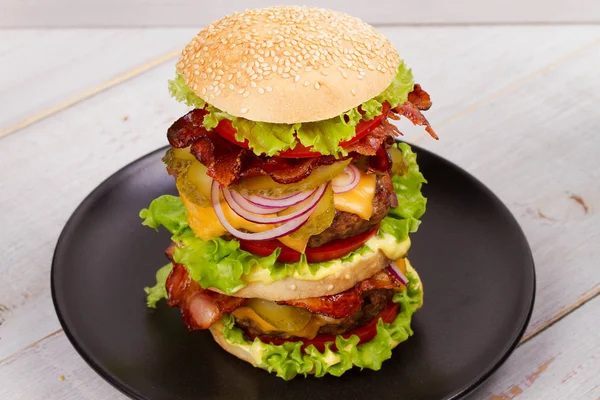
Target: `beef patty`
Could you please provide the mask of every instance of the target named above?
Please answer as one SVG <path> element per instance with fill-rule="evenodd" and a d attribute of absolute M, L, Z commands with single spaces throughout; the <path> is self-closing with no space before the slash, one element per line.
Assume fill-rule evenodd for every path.
<path fill-rule="evenodd" d="M 386 216 L 391 205 L 390 198 L 393 189 L 390 174 L 377 176 L 376 188 L 373 203 L 373 212 L 370 220 L 364 220 L 358 215 L 337 210 L 331 225 L 326 230 L 319 234 L 311 237 L 308 242 L 308 247 L 319 247 L 331 241 L 338 239 L 345 239 L 365 232 L 377 225 Z"/>

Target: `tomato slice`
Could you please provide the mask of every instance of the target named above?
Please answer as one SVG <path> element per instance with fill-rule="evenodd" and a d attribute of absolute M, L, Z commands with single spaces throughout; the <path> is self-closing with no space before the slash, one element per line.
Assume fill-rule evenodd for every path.
<path fill-rule="evenodd" d="M 322 262 L 340 258 L 359 248 L 375 234 L 379 228 L 379 224 L 369 231 L 359 234 L 347 239 L 341 239 L 332 241 L 320 247 L 314 248 L 307 247 L 305 252 L 308 263 Z M 277 248 L 281 248 L 281 252 L 277 260 L 283 262 L 298 262 L 301 258 L 301 253 L 290 248 L 284 245 L 276 239 L 264 241 L 254 241 L 238 239 L 241 249 L 247 251 L 256 255 L 266 257 L 273 253 Z"/>
<path fill-rule="evenodd" d="M 354 335 L 359 336 L 359 344 L 367 342 L 373 339 L 377 335 L 376 327 L 379 319 L 382 319 L 384 323 L 391 323 L 396 317 L 399 311 L 399 305 L 391 301 L 390 301 L 386 307 L 372 320 L 367 324 L 343 335 L 342 336 L 346 339 Z M 259 336 L 259 339 L 263 342 L 277 345 L 281 345 L 286 342 L 303 342 L 302 348 L 303 350 L 308 346 L 312 344 L 321 352 L 324 351 L 326 343 L 331 342 L 334 344 L 330 347 L 334 351 L 338 350 L 335 344 L 336 335 L 319 335 L 312 339 L 307 339 L 293 338 L 289 339 L 264 336 Z"/>
<path fill-rule="evenodd" d="M 387 102 L 383 103 L 382 113 L 371 120 L 361 120 L 357 125 L 355 131 L 355 135 L 352 139 L 340 143 L 340 147 L 346 147 L 358 141 L 365 136 L 381 123 L 387 114 L 390 108 L 390 104 Z M 231 121 L 223 118 L 214 129 L 214 130 L 227 140 L 241 147 L 248 149 L 248 141 L 240 142 L 236 140 L 235 136 L 236 130 L 232 125 Z M 298 142 L 294 149 L 291 149 L 281 152 L 278 157 L 287 158 L 308 158 L 321 156 L 320 153 L 311 151 L 310 148 L 306 147 Z"/>

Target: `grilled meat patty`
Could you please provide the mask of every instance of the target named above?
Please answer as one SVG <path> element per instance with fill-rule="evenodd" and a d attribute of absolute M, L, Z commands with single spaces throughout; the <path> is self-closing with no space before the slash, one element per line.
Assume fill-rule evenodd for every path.
<path fill-rule="evenodd" d="M 376 188 L 373 203 L 373 212 L 370 220 L 364 220 L 358 215 L 337 210 L 332 223 L 326 230 L 319 234 L 311 237 L 308 242 L 308 247 L 319 247 L 331 241 L 339 239 L 345 239 L 365 232 L 377 225 L 387 214 L 390 207 L 390 196 L 393 190 L 390 174 L 377 176 Z"/>

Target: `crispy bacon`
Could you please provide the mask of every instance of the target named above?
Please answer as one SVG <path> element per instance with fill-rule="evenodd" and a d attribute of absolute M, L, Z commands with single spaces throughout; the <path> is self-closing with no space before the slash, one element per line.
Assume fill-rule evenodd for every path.
<path fill-rule="evenodd" d="M 409 119 L 414 125 L 418 125 L 425 126 L 425 130 L 435 139 L 439 139 L 436 133 L 435 133 L 427 120 L 420 111 L 418 107 L 410 101 L 406 101 L 405 103 L 394 108 L 393 111 Z"/>
<path fill-rule="evenodd" d="M 207 112 L 203 109 L 195 109 L 177 120 L 167 131 L 167 137 L 171 147 L 180 148 L 188 147 L 207 132 L 203 125 L 202 125 L 204 117 Z"/>
<path fill-rule="evenodd" d="M 432 106 L 432 102 L 428 93 L 423 90 L 420 84 L 415 84 L 412 92 L 409 93 L 408 97 L 408 101 L 415 105 L 419 110 L 426 111 Z"/>
<path fill-rule="evenodd" d="M 314 298 L 296 300 L 280 301 L 278 304 L 288 305 L 305 308 L 312 313 L 316 313 L 335 318 L 344 318 L 349 316 L 361 306 L 363 293 L 370 290 L 379 289 L 392 289 L 401 287 L 401 283 L 396 280 L 393 276 L 386 271 L 381 271 L 373 276 L 361 282 L 354 287 L 344 292 L 333 295 Z"/>
<path fill-rule="evenodd" d="M 167 280 L 166 285 L 168 296 L 168 305 L 171 307 L 179 307 L 185 324 L 189 330 L 207 329 L 220 319 L 224 313 L 230 313 L 244 304 L 247 299 L 233 297 L 207 290 L 202 289 L 196 282 L 192 280 L 183 264 L 173 263 L 174 267 Z"/>
<path fill-rule="evenodd" d="M 296 159 L 273 157 L 257 156 L 250 150 L 244 149 L 228 141 L 215 132 L 207 132 L 197 139 L 191 148 L 191 153 L 203 164 L 207 167 L 209 175 L 223 185 L 228 186 L 235 184 L 240 178 L 261 175 L 268 175 L 276 182 L 284 184 L 294 183 L 306 178 L 315 167 L 331 164 L 349 157 L 336 159 L 332 156 L 326 156 L 311 158 L 300 158 Z"/>

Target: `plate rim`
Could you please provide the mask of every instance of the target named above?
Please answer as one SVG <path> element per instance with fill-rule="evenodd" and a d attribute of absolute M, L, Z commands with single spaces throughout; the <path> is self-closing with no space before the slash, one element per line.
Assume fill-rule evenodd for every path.
<path fill-rule="evenodd" d="M 57 298 L 56 280 L 57 258 L 66 236 L 75 223 L 76 216 L 84 210 L 88 203 L 92 202 L 96 193 L 103 190 L 105 186 L 111 183 L 113 179 L 137 164 L 153 157 L 158 153 L 166 151 L 170 146 L 165 145 L 135 159 L 113 172 L 84 197 L 71 214 L 62 229 L 53 252 L 50 274 L 51 297 L 54 309 L 62 329 L 71 344 L 78 354 L 92 369 L 96 373 L 121 393 L 133 399 L 148 400 L 129 385 L 116 378 L 106 371 L 82 348 L 71 331 L 62 314 Z M 531 287 L 531 298 L 526 315 L 520 329 L 511 342 L 492 366 L 478 375 L 468 384 L 457 392 L 450 394 L 442 400 L 455 400 L 464 399 L 477 390 L 500 368 L 518 347 L 528 327 L 534 308 L 537 291 L 537 277 L 533 255 L 529 242 L 520 224 L 508 207 L 496 194 L 474 175 L 450 160 L 429 150 L 412 143 L 406 142 L 417 154 L 424 153 L 454 168 L 469 178 L 482 190 L 492 197 L 499 206 L 503 208 L 505 213 L 511 217 L 523 240 L 527 251 L 527 262 L 532 274 Z"/>

